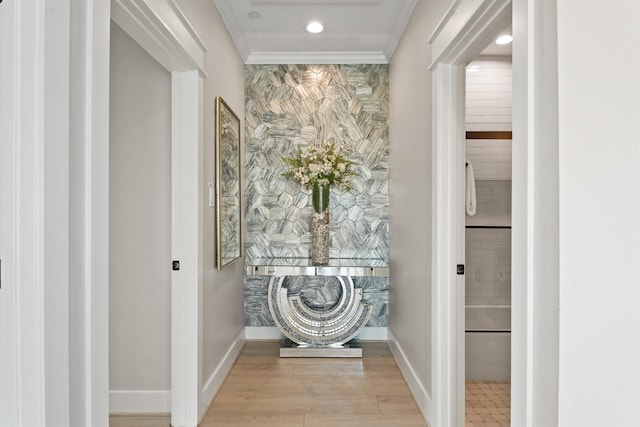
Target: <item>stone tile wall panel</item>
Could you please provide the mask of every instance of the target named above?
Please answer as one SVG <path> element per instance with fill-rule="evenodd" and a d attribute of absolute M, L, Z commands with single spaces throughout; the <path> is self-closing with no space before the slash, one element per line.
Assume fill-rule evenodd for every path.
<path fill-rule="evenodd" d="M 346 192 L 334 187 L 330 196 L 330 226 L 331 240 L 330 257 L 335 258 L 376 258 L 388 261 L 389 172 L 388 161 L 389 142 L 388 107 L 389 103 L 388 66 L 383 64 L 325 65 L 283 65 L 246 65 L 245 70 L 245 135 L 246 147 L 245 216 L 246 220 L 245 255 L 248 259 L 285 257 L 308 258 L 311 240 L 309 224 L 312 211 L 309 191 L 305 191 L 298 183 L 281 177 L 287 166 L 281 158 L 295 155 L 297 150 L 315 142 L 334 140 L 349 146 L 352 151 L 349 157 L 355 164 L 356 176 L 352 178 L 350 191 Z M 268 279 L 247 277 L 245 281 L 245 317 L 248 326 L 273 326 L 268 309 L 266 295 Z M 378 326 L 387 324 L 388 279 L 376 278 L 364 287 L 364 300 L 375 307 L 369 326 Z M 327 289 L 331 289 L 331 281 L 322 281 Z"/>

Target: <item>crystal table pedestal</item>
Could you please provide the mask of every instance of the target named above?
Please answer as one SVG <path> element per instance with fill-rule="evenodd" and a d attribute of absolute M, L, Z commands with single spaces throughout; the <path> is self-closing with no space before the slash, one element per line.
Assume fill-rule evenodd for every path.
<path fill-rule="evenodd" d="M 356 337 L 365 326 L 371 314 L 371 306 L 362 302 L 362 289 L 354 287 L 353 276 L 369 276 L 388 277 L 388 266 L 380 260 L 353 260 L 339 259 L 331 260 L 327 266 L 312 266 L 309 259 L 271 259 L 269 260 L 255 260 L 247 265 L 247 274 L 271 276 L 268 294 L 269 308 L 276 325 L 285 336 L 280 352 L 280 357 L 362 357 L 362 350 Z M 339 281 L 342 293 L 339 300 L 334 306 L 323 311 L 307 306 L 299 295 L 289 296 L 285 281 L 286 276 L 333 276 Z"/>

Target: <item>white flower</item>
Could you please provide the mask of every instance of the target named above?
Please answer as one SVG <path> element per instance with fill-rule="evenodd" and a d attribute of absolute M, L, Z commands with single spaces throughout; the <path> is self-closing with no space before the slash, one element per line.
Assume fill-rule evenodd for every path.
<path fill-rule="evenodd" d="M 310 145 L 303 150 L 299 149 L 296 157 L 286 157 L 282 159 L 291 167 L 283 176 L 294 179 L 299 182 L 308 189 L 317 184 L 326 185 L 338 184 L 341 188 L 349 190 L 349 178 L 356 174 L 350 168 L 352 163 L 343 153 L 344 149 L 344 145 L 337 143 L 330 143 L 319 147 L 315 145 Z"/>

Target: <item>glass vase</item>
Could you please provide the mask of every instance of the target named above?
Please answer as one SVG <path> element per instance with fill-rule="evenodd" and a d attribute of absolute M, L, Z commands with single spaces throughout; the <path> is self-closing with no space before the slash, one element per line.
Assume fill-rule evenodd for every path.
<path fill-rule="evenodd" d="M 313 211 L 311 223 L 311 239 L 312 241 L 311 254 L 312 265 L 325 265 L 329 263 L 329 197 L 330 189 L 329 185 L 323 185 L 315 184 L 312 189 L 312 197 Z"/>

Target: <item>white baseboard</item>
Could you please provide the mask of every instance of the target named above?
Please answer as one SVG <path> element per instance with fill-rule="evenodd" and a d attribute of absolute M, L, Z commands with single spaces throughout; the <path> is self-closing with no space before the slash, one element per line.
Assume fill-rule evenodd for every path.
<path fill-rule="evenodd" d="M 227 352 L 223 359 L 214 370 L 201 391 L 201 406 L 199 409 L 199 422 L 201 422 L 206 412 L 230 371 L 234 363 L 237 359 L 245 343 L 245 331 L 242 331 L 235 340 Z"/>
<path fill-rule="evenodd" d="M 358 334 L 358 338 L 362 341 L 386 341 L 388 336 L 388 327 L 366 327 Z"/>
<path fill-rule="evenodd" d="M 155 414 L 162 413 L 171 413 L 171 390 L 109 390 L 109 414 L 129 414 L 134 413 L 138 414 L 151 413 Z"/>
<path fill-rule="evenodd" d="M 171 414 L 171 390 L 161 390 L 157 391 L 153 390 L 111 390 L 109 393 L 109 414 Z M 199 415 L 202 418 L 226 378 L 243 347 L 245 341 L 244 336 L 245 332 L 243 330 L 233 343 L 204 386 L 201 393 L 201 400 L 202 404 Z"/>
<path fill-rule="evenodd" d="M 389 330 L 387 342 L 397 364 L 411 391 L 414 398 L 428 425 L 432 425 L 431 421 L 432 417 L 432 405 L 431 398 L 426 389 L 421 379 L 416 373 L 401 347 L 397 341 L 391 330 Z"/>
<path fill-rule="evenodd" d="M 282 332 L 276 327 L 251 327 L 247 326 L 245 329 L 245 338 L 248 340 L 280 340 L 283 336 Z M 365 327 L 358 336 L 363 341 L 387 341 L 387 327 Z"/>

